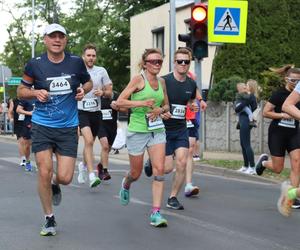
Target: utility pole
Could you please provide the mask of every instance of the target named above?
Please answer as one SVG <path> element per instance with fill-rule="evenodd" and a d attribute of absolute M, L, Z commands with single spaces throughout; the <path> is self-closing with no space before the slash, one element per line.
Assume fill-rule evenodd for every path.
<path fill-rule="evenodd" d="M 170 0 L 170 23 L 169 28 L 170 26 L 170 50 L 169 69 L 169 71 L 172 71 L 173 69 L 174 57 L 174 53 L 176 49 L 176 3 L 175 5 L 176 0 Z"/>
<path fill-rule="evenodd" d="M 34 58 L 35 54 L 35 0 L 32 0 L 32 38 L 31 36 L 32 44 L 32 58 Z"/>
<path fill-rule="evenodd" d="M 196 80 L 197 86 L 202 97 L 202 59 L 198 60 L 200 59 L 195 58 L 194 64 L 195 70 Z M 204 125 L 205 125 L 203 117 L 204 115 L 202 114 L 201 116 L 199 129 L 199 133 L 200 151 L 200 158 L 203 158 L 204 142 L 204 137 L 203 139 L 204 131 Z M 194 3 L 196 4 L 201 3 L 201 0 L 195 0 Z"/>

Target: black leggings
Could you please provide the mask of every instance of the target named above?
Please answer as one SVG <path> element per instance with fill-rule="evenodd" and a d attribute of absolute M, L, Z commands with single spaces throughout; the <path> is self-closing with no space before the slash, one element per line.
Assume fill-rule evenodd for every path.
<path fill-rule="evenodd" d="M 247 115 L 243 113 L 239 115 L 240 131 L 240 143 L 242 148 L 242 152 L 244 161 L 244 166 L 247 167 L 250 165 L 252 167 L 256 166 L 255 165 L 254 158 L 254 154 L 251 145 L 251 129 L 249 125 L 249 119 Z"/>

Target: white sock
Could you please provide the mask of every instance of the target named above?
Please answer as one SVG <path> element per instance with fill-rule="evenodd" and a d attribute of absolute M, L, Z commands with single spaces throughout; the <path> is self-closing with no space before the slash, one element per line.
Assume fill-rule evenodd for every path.
<path fill-rule="evenodd" d="M 21 159 L 22 162 L 26 162 L 26 157 L 24 156 L 22 156 Z"/>
<path fill-rule="evenodd" d="M 50 218 L 51 217 L 55 214 L 52 213 L 48 215 L 45 215 L 45 220 L 48 216 Z"/>
<path fill-rule="evenodd" d="M 96 173 L 92 172 L 90 173 L 89 174 L 89 179 L 91 180 L 96 178 L 95 174 Z"/>
<path fill-rule="evenodd" d="M 192 187 L 193 186 L 192 183 L 187 183 L 185 187 L 188 188 L 188 187 Z"/>
<path fill-rule="evenodd" d="M 262 161 L 262 166 L 266 167 L 265 166 L 265 162 L 267 161 Z"/>

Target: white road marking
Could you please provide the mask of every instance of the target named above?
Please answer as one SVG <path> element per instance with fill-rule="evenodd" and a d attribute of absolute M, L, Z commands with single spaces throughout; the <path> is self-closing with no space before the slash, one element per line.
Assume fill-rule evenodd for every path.
<path fill-rule="evenodd" d="M 215 232 L 224 234 L 231 237 L 232 238 L 242 238 L 248 241 L 253 242 L 255 241 L 259 244 L 263 244 L 269 246 L 267 247 L 271 247 L 267 249 L 289 250 L 293 249 L 274 242 L 270 240 L 260 238 L 243 233 L 239 231 L 235 231 L 222 226 L 221 226 L 189 216 L 173 212 L 169 210 L 161 209 L 162 214 L 163 214 L 174 217 L 178 219 L 180 219 L 190 224 L 193 224 L 206 230 L 214 231 Z M 130 199 L 130 203 L 151 207 L 152 206 L 151 204 L 132 197 Z M 119 199 L 119 196 L 116 195 L 113 197 Z"/>

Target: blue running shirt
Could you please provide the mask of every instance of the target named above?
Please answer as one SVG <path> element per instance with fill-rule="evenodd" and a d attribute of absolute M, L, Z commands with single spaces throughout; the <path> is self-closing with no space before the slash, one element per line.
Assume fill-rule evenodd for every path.
<path fill-rule="evenodd" d="M 32 116 L 32 122 L 41 125 L 54 128 L 65 128 L 78 126 L 78 119 L 77 102 L 75 98 L 77 92 L 77 88 L 82 84 L 84 84 L 90 80 L 90 76 L 83 61 L 80 57 L 65 52 L 65 57 L 63 61 L 59 63 L 53 63 L 48 59 L 47 52 L 38 57 L 34 58 L 29 61 L 25 67 L 24 75 L 22 82 L 26 87 L 32 85 L 36 89 L 43 89 L 47 90 L 49 94 L 49 98 L 47 102 L 41 102 L 36 100 L 35 105 L 35 109 Z"/>

